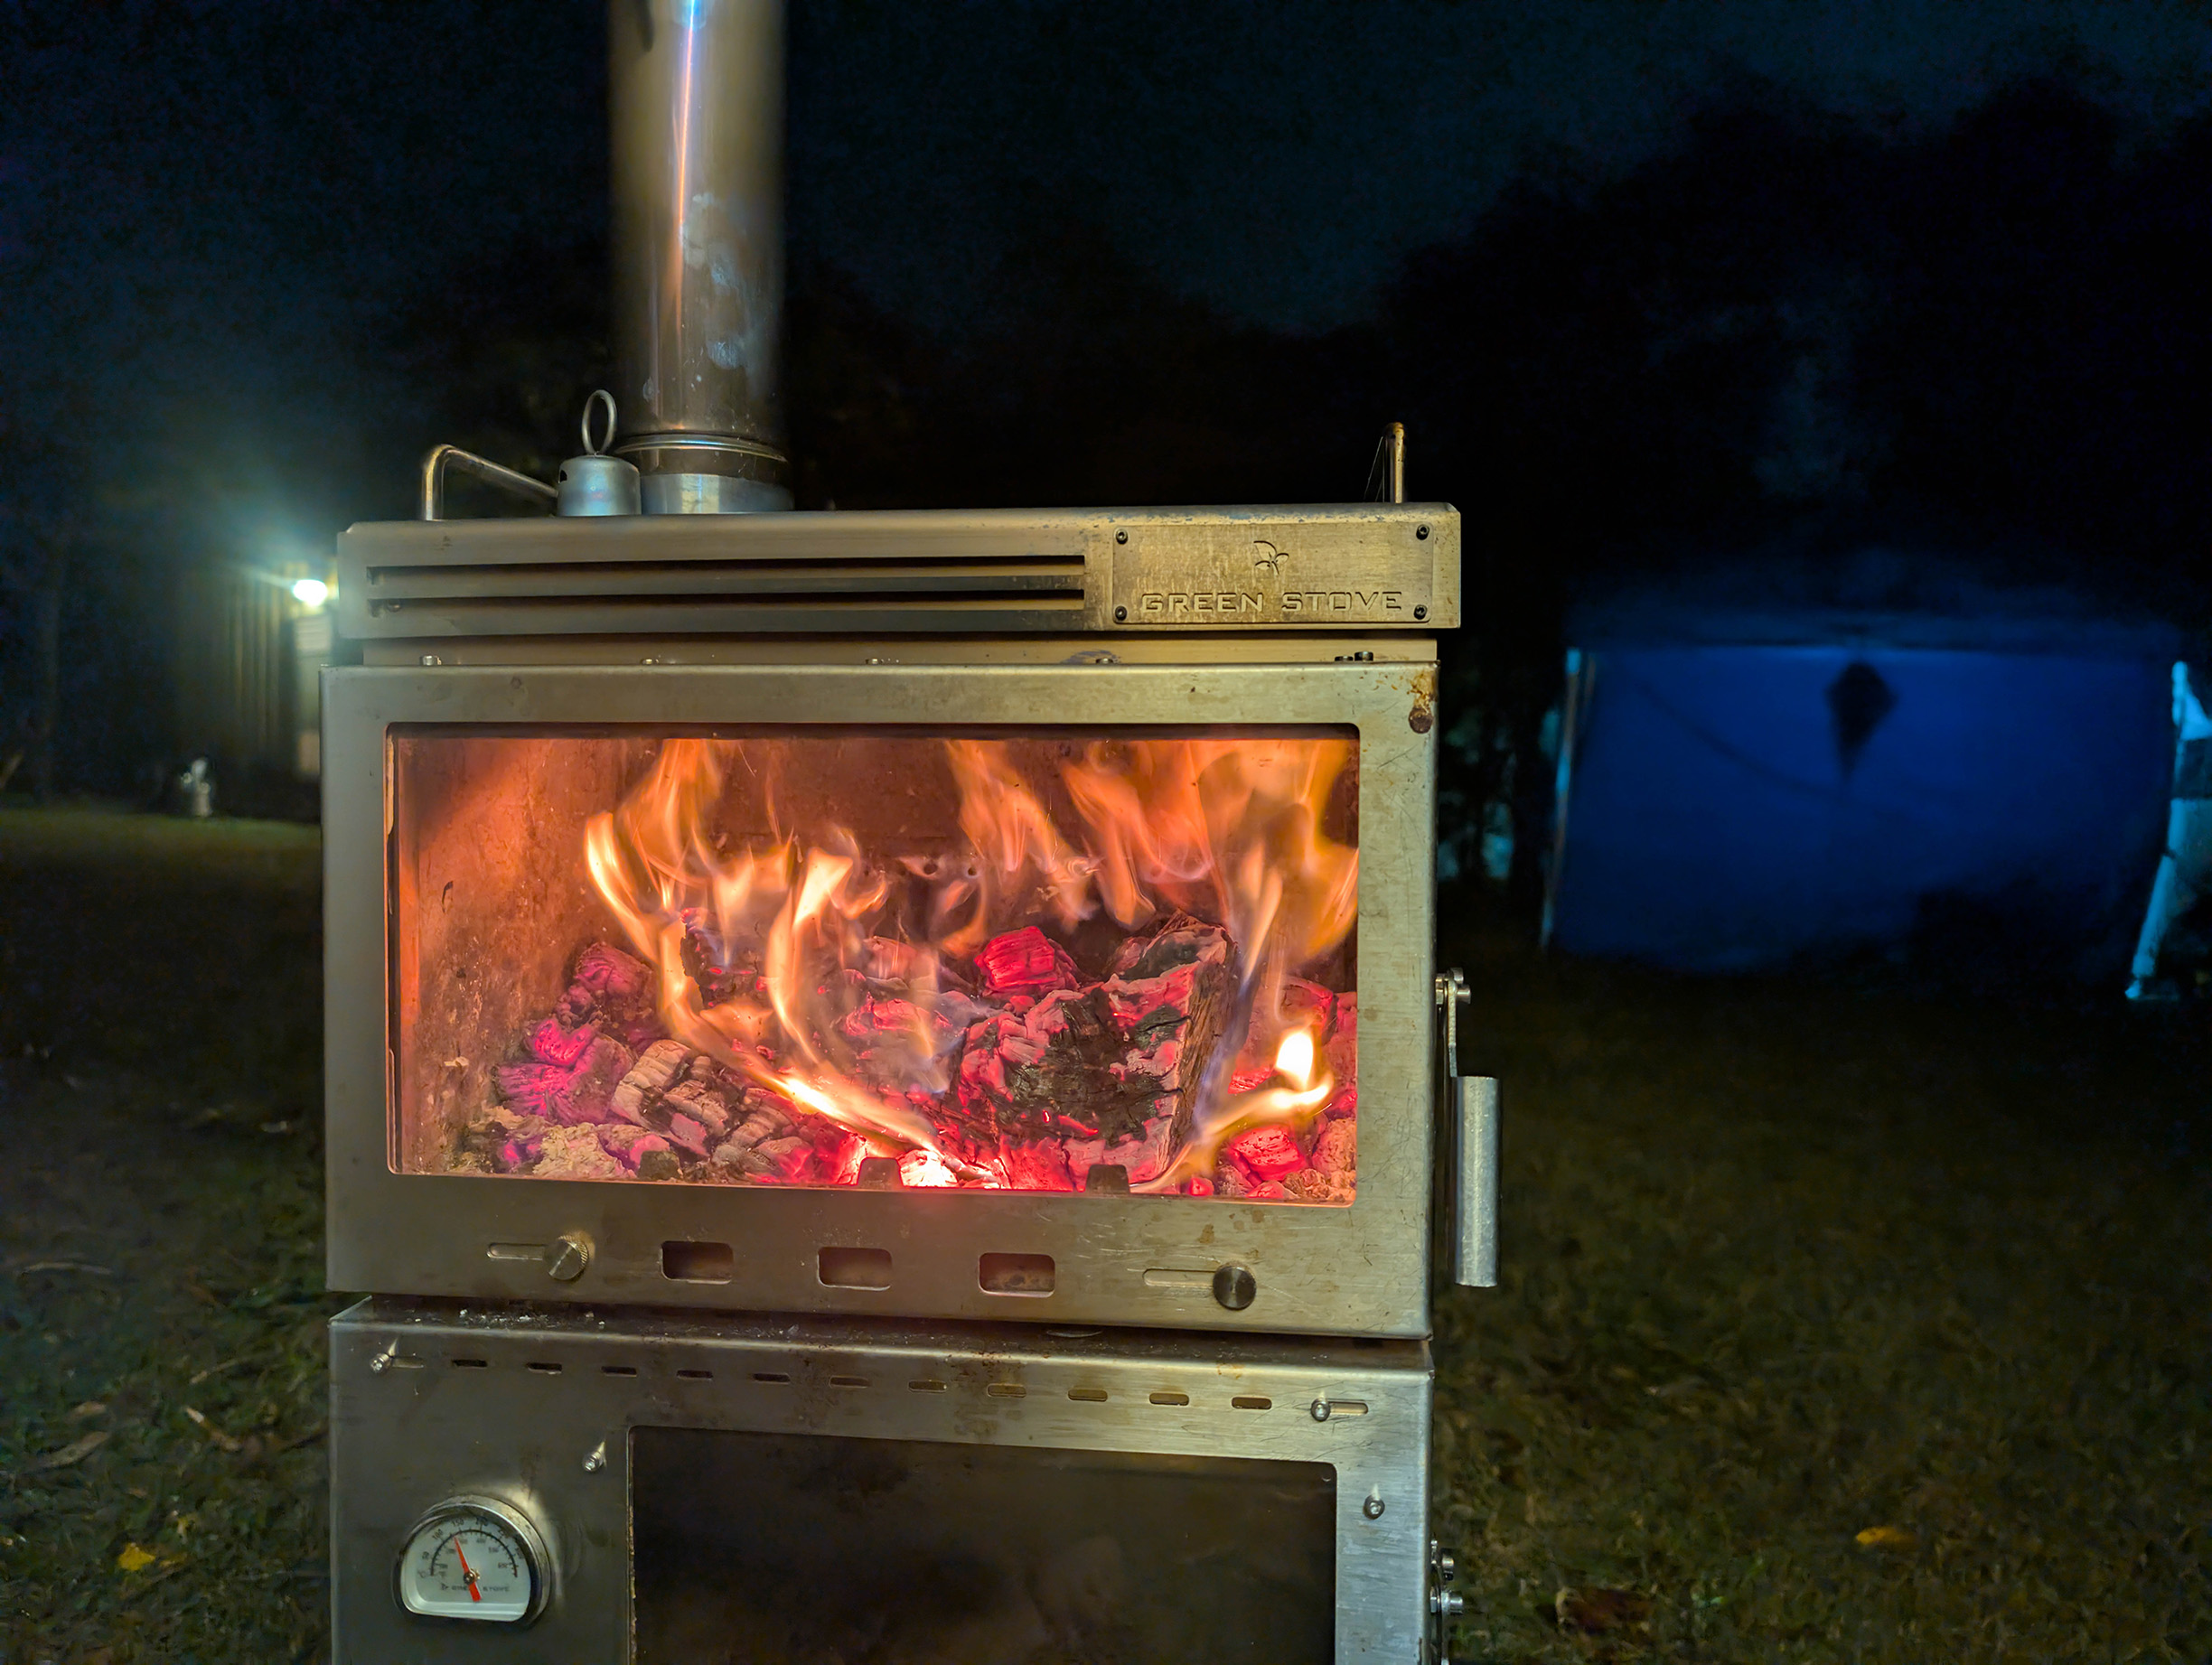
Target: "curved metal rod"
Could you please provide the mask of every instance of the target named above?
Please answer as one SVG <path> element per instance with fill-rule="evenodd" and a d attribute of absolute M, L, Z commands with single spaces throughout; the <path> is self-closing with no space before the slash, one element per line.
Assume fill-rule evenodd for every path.
<path fill-rule="evenodd" d="M 555 487 L 450 444 L 438 444 L 426 454 L 422 465 L 419 519 L 426 521 L 442 520 L 444 477 L 448 465 L 458 467 L 519 496 L 535 498 L 551 504 L 559 498 Z"/>

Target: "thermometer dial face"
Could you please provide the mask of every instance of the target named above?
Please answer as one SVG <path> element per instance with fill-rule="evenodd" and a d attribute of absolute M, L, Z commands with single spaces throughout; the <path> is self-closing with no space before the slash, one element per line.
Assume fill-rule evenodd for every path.
<path fill-rule="evenodd" d="M 428 1616 L 492 1623 L 519 1623 L 532 1616 L 539 1604 L 545 1575 L 535 1534 L 525 1519 L 502 1506 L 457 1500 L 433 1511 L 416 1527 L 402 1554 L 398 1571 L 398 1597 L 407 1611 Z"/>

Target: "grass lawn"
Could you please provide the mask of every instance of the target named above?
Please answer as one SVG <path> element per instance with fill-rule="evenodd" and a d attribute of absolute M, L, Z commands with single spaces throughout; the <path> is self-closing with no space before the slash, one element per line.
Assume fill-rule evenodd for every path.
<path fill-rule="evenodd" d="M 2212 1275 L 2203 1022 L 2048 997 L 1972 998 L 1842 981 L 1705 983 L 1551 963 L 1469 930 L 1456 945 L 1477 993 L 1466 1058 L 1508 1083 L 1504 1286 L 1439 1298 L 1436 1531 L 1459 1552 L 1469 1609 L 1455 1657 L 1476 1660 L 2204 1660 L 2212 1657 L 2212 1487 L 2198 1445 L 2212 1441 Z M 0 821 L 0 1625 L 7 1665 L 310 1660 L 325 1657 L 323 1320 L 341 1303 L 321 1292 L 318 847 L 311 828 L 9 809 Z"/>

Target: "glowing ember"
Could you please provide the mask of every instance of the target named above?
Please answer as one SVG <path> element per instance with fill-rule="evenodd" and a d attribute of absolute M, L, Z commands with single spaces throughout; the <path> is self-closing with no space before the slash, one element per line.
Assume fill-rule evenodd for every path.
<path fill-rule="evenodd" d="M 454 1166 L 566 1177 L 664 1177 L 722 1183 L 1148 1193 L 1345 1203 L 1355 1185 L 1356 1015 L 1348 941 L 1356 919 L 1357 850 L 1350 840 L 1354 752 L 1346 738 L 1267 736 L 1190 739 L 668 740 L 622 802 L 585 827 L 583 862 L 627 949 L 587 942 L 576 958 L 569 990 L 496 1072 L 501 1099 L 460 1134 Z M 867 838 L 822 804 L 843 803 L 858 823 L 892 827 Z"/>

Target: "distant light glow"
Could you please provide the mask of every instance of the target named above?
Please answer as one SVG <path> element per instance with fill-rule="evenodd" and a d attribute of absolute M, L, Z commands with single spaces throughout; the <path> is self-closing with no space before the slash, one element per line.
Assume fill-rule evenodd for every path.
<path fill-rule="evenodd" d="M 291 593 L 295 599 L 305 607 L 313 609 L 321 607 L 328 598 L 329 587 L 323 581 L 311 577 L 304 577 L 291 585 Z"/>

